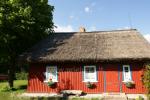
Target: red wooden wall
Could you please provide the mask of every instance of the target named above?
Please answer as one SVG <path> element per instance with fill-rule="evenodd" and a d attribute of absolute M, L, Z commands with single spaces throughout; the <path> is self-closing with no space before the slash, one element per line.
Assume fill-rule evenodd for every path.
<path fill-rule="evenodd" d="M 132 74 L 132 78 L 135 83 L 135 88 L 129 89 L 122 83 L 122 65 L 116 64 L 99 65 L 97 69 L 98 77 L 98 82 L 94 83 L 95 84 L 95 88 L 91 89 L 87 88 L 85 82 L 82 82 L 82 67 L 84 66 L 57 66 L 58 68 L 58 82 L 56 88 L 50 88 L 47 84 L 43 82 L 44 80 L 44 73 L 46 69 L 46 65 L 40 64 L 31 64 L 29 74 L 29 78 L 27 91 L 30 92 L 46 92 L 50 93 L 54 92 L 58 92 L 65 89 L 82 90 L 87 93 L 93 93 L 112 92 L 116 92 L 135 93 L 145 93 L 146 91 L 142 84 L 141 80 L 142 70 L 142 65 L 132 64 L 131 66 Z"/>
<path fill-rule="evenodd" d="M 65 66 L 65 70 L 64 67 L 64 66 L 59 67 L 58 65 L 57 69 L 58 67 L 58 82 L 56 88 L 50 88 L 47 84 L 43 82 L 44 78 L 44 76 L 43 72 L 45 72 L 45 66 L 41 65 L 32 65 L 31 67 L 30 65 L 29 79 L 27 91 L 30 92 L 59 92 L 59 91 L 67 89 L 82 90 L 87 93 L 102 93 L 104 89 L 104 83 L 102 67 L 100 66 L 98 66 L 98 82 L 95 83 L 95 88 L 91 89 L 90 89 L 86 87 L 86 83 L 85 82 L 81 82 L 83 81 L 82 78 L 82 67 L 80 66 Z M 75 70 L 72 70 L 73 69 Z"/>
<path fill-rule="evenodd" d="M 142 73 L 143 75 L 143 69 L 142 71 L 143 67 L 142 64 L 132 64 L 131 67 L 132 75 L 132 79 L 135 83 L 135 88 L 130 88 L 132 89 L 127 88 L 123 83 L 122 86 L 122 91 L 126 93 L 146 93 L 146 90 L 143 85 L 141 79 Z M 122 76 L 122 71 L 121 74 Z"/>

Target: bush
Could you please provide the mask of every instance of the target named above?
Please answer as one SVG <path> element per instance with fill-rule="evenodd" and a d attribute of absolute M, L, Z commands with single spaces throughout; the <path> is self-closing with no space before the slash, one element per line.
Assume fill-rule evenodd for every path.
<path fill-rule="evenodd" d="M 148 90 L 148 93 L 150 93 L 150 64 L 148 65 L 146 65 L 143 77 L 143 82 L 145 86 Z"/>
<path fill-rule="evenodd" d="M 28 73 L 24 72 L 20 72 L 22 73 L 16 73 L 16 79 L 19 80 L 27 80 L 28 78 Z"/>
<path fill-rule="evenodd" d="M 136 100 L 143 100 L 145 99 L 141 96 L 140 95 L 137 99 L 136 97 Z"/>
<path fill-rule="evenodd" d="M 145 67 L 144 73 L 142 79 L 144 80 L 142 80 L 144 84 L 147 89 L 148 93 L 148 97 L 150 100 L 150 64 L 147 64 Z"/>

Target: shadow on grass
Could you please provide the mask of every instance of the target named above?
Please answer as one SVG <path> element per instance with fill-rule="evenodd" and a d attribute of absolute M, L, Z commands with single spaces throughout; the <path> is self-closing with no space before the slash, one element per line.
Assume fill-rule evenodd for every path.
<path fill-rule="evenodd" d="M 23 85 L 19 86 L 18 90 L 19 89 L 27 89 L 27 85 Z"/>
<path fill-rule="evenodd" d="M 5 91 L 15 91 L 13 92 L 18 91 L 26 90 L 27 89 L 27 85 L 22 85 L 17 88 L 11 88 Z"/>

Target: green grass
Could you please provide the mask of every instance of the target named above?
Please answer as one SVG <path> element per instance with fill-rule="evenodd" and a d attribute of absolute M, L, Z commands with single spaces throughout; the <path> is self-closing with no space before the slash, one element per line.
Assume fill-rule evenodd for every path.
<path fill-rule="evenodd" d="M 103 100 L 103 98 L 85 98 L 75 97 L 70 100 Z"/>
<path fill-rule="evenodd" d="M 4 100 L 5 97 L 5 100 L 30 100 L 25 98 L 24 99 L 20 98 L 17 98 L 17 94 L 22 93 L 26 91 L 27 84 L 27 80 L 15 80 L 14 83 L 14 88 L 12 89 L 9 88 L 8 83 L 9 82 L 0 82 L 0 100 Z"/>
<path fill-rule="evenodd" d="M 27 87 L 27 80 L 15 80 L 14 83 L 14 88 L 11 90 L 8 85 L 8 82 L 0 82 L 0 92 L 6 92 L 11 91 L 12 92 L 21 93 L 25 91 Z"/>
<path fill-rule="evenodd" d="M 88 99 L 90 98 L 85 98 L 75 97 L 71 99 L 69 98 L 55 97 L 33 97 L 29 98 L 25 97 L 27 98 L 23 97 L 20 97 L 17 95 L 26 91 L 27 84 L 27 80 L 15 80 L 14 83 L 14 87 L 11 91 L 11 89 L 9 89 L 8 84 L 7 82 L 0 82 L 0 100 L 103 100 L 100 98 L 92 98 Z"/>

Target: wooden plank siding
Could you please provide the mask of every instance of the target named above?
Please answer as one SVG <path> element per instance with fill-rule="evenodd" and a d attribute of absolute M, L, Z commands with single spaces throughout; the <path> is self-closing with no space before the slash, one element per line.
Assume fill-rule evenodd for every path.
<path fill-rule="evenodd" d="M 104 89 L 103 83 L 104 83 L 103 75 L 102 66 L 96 66 L 98 67 L 97 69 L 98 77 L 98 82 L 95 82 L 95 88 L 91 89 L 87 88 L 85 82 L 83 82 L 82 75 L 82 67 L 84 66 L 57 66 L 58 70 L 58 80 L 56 88 L 50 88 L 47 84 L 43 82 L 44 80 L 44 76 L 43 72 L 45 72 L 45 66 L 41 65 L 32 65 L 31 67 L 30 65 L 29 78 L 29 79 L 27 91 L 30 92 L 52 92 L 50 93 L 57 92 L 61 92 L 59 91 L 69 89 L 78 90 L 82 90 L 87 93 L 102 93 Z"/>
<path fill-rule="evenodd" d="M 143 73 L 143 72 L 142 68 L 143 70 L 143 65 L 141 64 L 132 64 L 131 67 L 132 80 L 135 82 L 135 88 L 131 88 L 131 89 L 126 87 L 124 83 L 123 82 L 122 88 L 122 92 L 129 93 L 146 93 L 146 89 L 144 87 L 142 83 L 142 78 L 141 77 Z M 122 75 L 122 72 L 121 73 Z"/>
<path fill-rule="evenodd" d="M 123 80 L 122 71 L 122 65 L 120 64 L 108 64 L 102 65 L 104 64 L 99 64 L 97 67 L 97 76 L 98 82 L 95 82 L 95 88 L 91 89 L 87 88 L 85 82 L 83 82 L 82 71 L 83 66 L 77 66 L 73 65 L 57 66 L 58 70 L 58 80 L 56 88 L 50 88 L 47 84 L 43 82 L 45 77 L 43 73 L 46 71 L 46 65 L 44 64 L 31 64 L 30 67 L 27 92 L 45 92 L 50 93 L 59 92 L 62 90 L 68 89 L 77 90 L 82 90 L 87 93 L 95 93 L 112 92 L 116 92 L 135 93 L 146 93 L 146 89 L 144 88 L 140 79 L 141 79 L 142 71 L 142 65 L 134 64 L 131 65 L 132 74 L 132 78 L 135 83 L 135 88 L 130 89 L 126 87 L 122 81 Z"/>

